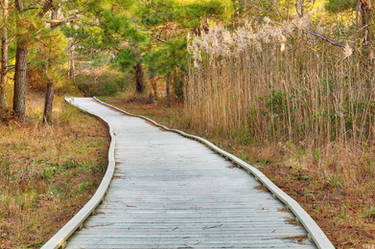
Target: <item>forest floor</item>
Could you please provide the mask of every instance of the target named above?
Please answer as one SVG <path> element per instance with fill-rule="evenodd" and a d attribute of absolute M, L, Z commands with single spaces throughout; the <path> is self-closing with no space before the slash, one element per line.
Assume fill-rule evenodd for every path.
<path fill-rule="evenodd" d="M 180 129 L 195 135 L 201 136 L 211 141 L 220 147 L 248 162 L 260 170 L 284 191 L 300 203 L 305 210 L 310 214 L 337 248 L 375 249 L 375 144 L 369 145 L 363 147 L 352 145 L 331 144 L 324 155 L 318 150 L 281 142 L 275 143 L 261 143 L 251 144 L 241 132 L 228 136 L 214 135 L 204 131 L 190 129 L 189 120 L 183 115 L 183 105 L 174 103 L 168 108 L 162 100 L 157 104 L 149 104 L 146 98 L 136 98 L 113 97 L 102 99 L 129 112 L 146 116 L 169 127 Z"/>
<path fill-rule="evenodd" d="M 0 128 L 0 248 L 39 248 L 65 224 L 91 197 L 96 190 L 105 172 L 107 164 L 107 153 L 109 142 L 108 130 L 104 123 L 92 117 L 65 103 L 62 97 L 57 97 L 55 101 L 53 121 L 53 125 L 42 125 L 41 120 L 44 100 L 42 96 L 34 93 L 28 96 L 27 102 L 28 116 L 26 124 L 21 124 L 1 114 Z"/>

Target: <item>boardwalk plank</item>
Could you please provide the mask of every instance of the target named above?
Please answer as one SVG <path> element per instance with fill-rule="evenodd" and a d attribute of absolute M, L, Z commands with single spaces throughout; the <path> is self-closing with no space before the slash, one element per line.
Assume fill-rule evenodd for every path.
<path fill-rule="evenodd" d="M 116 168 L 115 174 L 107 195 L 95 213 L 87 221 L 82 229 L 74 234 L 68 242 L 67 248 L 221 248 L 317 248 L 310 240 L 306 239 L 306 232 L 302 227 L 290 223 L 294 216 L 290 213 L 282 211 L 284 205 L 272 197 L 270 193 L 256 189 L 260 184 L 243 170 L 238 168 L 229 168 L 232 164 L 216 154 L 200 143 L 184 138 L 177 134 L 163 131 L 141 119 L 124 115 L 100 104 L 89 98 L 74 98 L 74 104 L 106 119 L 115 130 L 116 138 L 115 152 Z"/>

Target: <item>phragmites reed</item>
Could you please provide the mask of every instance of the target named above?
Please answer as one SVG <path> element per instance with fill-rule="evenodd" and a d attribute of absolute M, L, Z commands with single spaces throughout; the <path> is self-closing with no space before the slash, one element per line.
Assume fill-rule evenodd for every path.
<path fill-rule="evenodd" d="M 368 62 L 364 63 L 358 52 L 353 54 L 353 49 L 348 45 L 343 49 L 313 37 L 304 31 L 310 26 L 308 17 L 276 25 L 267 18 L 260 24 L 246 23 L 233 32 L 221 26 L 215 26 L 199 37 L 192 37 L 188 46 L 191 56 L 189 75 L 185 88 L 185 109 L 191 120 L 191 124 L 196 128 L 228 135 L 234 135 L 240 133 L 249 141 L 271 141 L 288 140 L 295 143 L 313 143 L 319 145 L 332 141 L 366 141 L 374 136 L 374 116 L 375 104 L 374 71 L 370 69 Z"/>

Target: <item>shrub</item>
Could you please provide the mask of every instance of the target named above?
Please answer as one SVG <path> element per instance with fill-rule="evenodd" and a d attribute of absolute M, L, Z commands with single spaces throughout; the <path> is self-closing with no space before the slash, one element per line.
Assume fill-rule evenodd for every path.
<path fill-rule="evenodd" d="M 76 76 L 75 84 L 80 91 L 86 96 L 112 96 L 121 90 L 124 90 L 126 85 L 126 80 L 123 74 L 121 73 L 105 70 L 99 70 L 99 72 L 87 72 L 80 74 Z"/>

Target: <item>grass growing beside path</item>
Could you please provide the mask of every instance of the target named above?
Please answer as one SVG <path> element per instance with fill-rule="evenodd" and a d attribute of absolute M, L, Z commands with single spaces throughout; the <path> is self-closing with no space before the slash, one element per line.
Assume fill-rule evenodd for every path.
<path fill-rule="evenodd" d="M 30 116 L 26 125 L 21 125 L 13 121 L 6 121 L 0 122 L 0 248 L 39 248 L 73 216 L 90 198 L 96 190 L 104 174 L 107 164 L 107 152 L 109 141 L 107 127 L 100 121 L 65 103 L 61 97 L 55 101 L 53 125 L 45 126 L 40 123 L 43 109 L 43 97 L 33 96 L 28 99 L 28 112 Z"/>
<path fill-rule="evenodd" d="M 210 134 L 202 130 L 191 130 L 189 122 L 189 118 L 184 115 L 182 104 L 173 104 L 171 108 L 163 104 L 149 104 L 143 99 L 138 100 L 134 98 L 127 100 L 123 98 L 107 98 L 106 101 L 130 112 L 146 116 L 169 127 L 177 128 L 208 139 L 220 147 L 248 162 L 259 169 L 283 190 L 300 203 L 307 212 L 313 217 L 337 248 L 375 249 L 375 143 L 362 148 L 352 145 L 330 144 L 324 152 L 317 148 L 312 148 L 308 146 L 296 145 L 287 142 L 268 144 L 251 142 L 245 131 L 234 131 L 230 137 Z"/>

